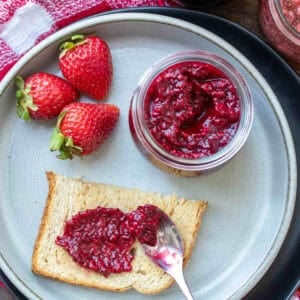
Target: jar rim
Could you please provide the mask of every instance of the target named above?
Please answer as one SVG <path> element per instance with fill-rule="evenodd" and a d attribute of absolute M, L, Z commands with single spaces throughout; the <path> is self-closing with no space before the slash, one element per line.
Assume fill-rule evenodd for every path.
<path fill-rule="evenodd" d="M 284 15 L 281 4 L 281 0 L 269 0 L 269 4 L 270 10 L 275 22 L 282 33 L 286 36 L 296 44 L 300 45 L 300 33 L 293 28 Z"/>
<path fill-rule="evenodd" d="M 200 171 L 214 168 L 224 163 L 234 156 L 240 149 L 248 137 L 251 128 L 253 117 L 253 106 L 250 91 L 246 82 L 238 71 L 234 67 L 221 57 L 213 53 L 200 50 L 191 50 L 174 53 L 160 60 L 147 70 L 141 78 L 134 93 L 132 102 L 133 108 L 136 113 L 136 118 L 133 118 L 138 136 L 144 141 L 143 145 L 146 146 L 148 151 L 160 161 L 173 167 L 178 169 L 196 171 Z M 192 62 L 195 61 L 207 63 L 221 70 L 230 80 L 233 84 L 238 94 L 241 108 L 241 115 L 238 128 L 231 141 L 225 147 L 213 154 L 202 158 L 185 158 L 174 155 L 165 150 L 152 136 L 149 130 L 144 117 L 144 103 L 147 91 L 150 85 L 157 76 L 164 70 L 178 63 L 185 62 Z"/>

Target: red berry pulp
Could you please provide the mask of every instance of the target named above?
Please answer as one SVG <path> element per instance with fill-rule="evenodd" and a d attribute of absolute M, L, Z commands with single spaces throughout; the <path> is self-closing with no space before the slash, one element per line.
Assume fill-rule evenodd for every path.
<path fill-rule="evenodd" d="M 161 219 L 163 215 L 155 206 L 151 205 L 143 205 L 145 206 L 140 206 L 134 211 L 128 215 L 129 223 L 132 229 L 134 227 L 134 233 L 136 237 L 140 243 L 144 243 L 151 246 L 155 245 L 157 241 L 157 230 L 159 226 Z"/>
<path fill-rule="evenodd" d="M 296 62 L 300 61 L 300 40 L 299 36 L 300 30 L 300 4 L 299 0 L 260 0 L 260 7 L 259 18 L 261 27 L 269 42 L 279 51 L 287 57 Z"/>
<path fill-rule="evenodd" d="M 100 273 L 106 276 L 112 273 L 130 272 L 132 269 L 131 263 L 134 257 L 131 250 L 136 238 L 142 243 L 154 246 L 157 240 L 156 237 L 158 226 L 163 215 L 157 207 L 152 205 L 139 206 L 135 211 L 129 213 L 125 213 L 119 209 L 99 207 L 80 212 L 67 221 L 65 225 L 63 235 L 57 237 L 56 243 L 64 248 L 72 257 L 75 262 L 84 267 Z"/>
<path fill-rule="evenodd" d="M 208 63 L 193 61 L 175 64 L 169 67 L 158 75 L 151 83 L 146 94 L 144 105 L 144 112 L 146 123 L 151 135 L 158 144 L 168 152 L 176 156 L 191 159 L 206 157 L 219 151 L 231 141 L 237 130 L 240 118 L 240 102 L 238 94 L 231 80 L 222 71 Z"/>
<path fill-rule="evenodd" d="M 280 0 L 282 11 L 286 19 L 293 28 L 299 33 L 300 33 L 300 1 L 298 0 Z"/>

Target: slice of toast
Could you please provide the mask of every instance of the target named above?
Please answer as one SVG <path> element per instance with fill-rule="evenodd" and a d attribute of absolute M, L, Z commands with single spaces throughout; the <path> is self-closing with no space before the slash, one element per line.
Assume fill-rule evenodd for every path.
<path fill-rule="evenodd" d="M 115 208 L 119 208 L 124 211 L 133 211 L 138 205 L 153 204 L 160 208 L 171 217 L 183 239 L 185 248 L 184 259 L 185 265 L 190 258 L 200 226 L 202 214 L 207 206 L 206 202 L 181 199 L 174 195 L 163 195 L 103 184 L 82 182 L 81 180 L 69 178 L 48 172 L 47 177 L 49 185 L 49 192 L 32 258 L 32 270 L 37 274 L 60 280 L 64 282 L 112 291 L 122 291 L 133 288 L 142 293 L 149 294 L 158 293 L 166 289 L 173 283 L 173 279 L 161 269 L 152 263 L 145 255 L 140 244 L 137 242 L 133 245 L 135 256 L 132 262 L 132 271 L 118 274 L 111 274 L 107 278 L 96 272 L 83 268 L 73 261 L 71 256 L 61 247 L 55 244 L 56 237 L 62 234 L 65 221 L 70 219 L 75 214 L 81 211 L 99 206 Z"/>

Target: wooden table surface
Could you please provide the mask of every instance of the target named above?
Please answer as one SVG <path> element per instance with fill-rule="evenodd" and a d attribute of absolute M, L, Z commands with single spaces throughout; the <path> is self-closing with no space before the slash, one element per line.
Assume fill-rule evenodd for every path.
<path fill-rule="evenodd" d="M 260 28 L 258 18 L 258 0 L 226 0 L 221 4 L 212 8 L 207 9 L 207 12 L 220 16 L 235 22 L 243 26 L 253 32 L 257 34 L 265 40 L 265 38 Z M 300 63 L 294 63 L 285 59 L 300 76 Z"/>

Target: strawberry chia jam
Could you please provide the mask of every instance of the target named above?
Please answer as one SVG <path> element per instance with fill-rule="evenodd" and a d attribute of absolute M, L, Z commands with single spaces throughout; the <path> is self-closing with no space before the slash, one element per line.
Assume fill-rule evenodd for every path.
<path fill-rule="evenodd" d="M 245 143 L 249 135 L 253 119 L 253 105 L 252 96 L 248 84 L 240 71 L 223 58 L 211 52 L 199 50 L 191 50 L 173 53 L 161 59 L 147 69 L 140 79 L 133 93 L 130 105 L 128 117 L 129 126 L 132 137 L 140 153 L 156 167 L 165 172 L 179 176 L 189 177 L 207 174 L 217 170 L 224 166 L 238 153 Z"/>
<path fill-rule="evenodd" d="M 208 63 L 196 61 L 187 61 L 172 65 L 157 75 L 150 85 L 146 93 L 144 108 L 145 120 L 150 133 L 157 143 L 169 153 L 179 157 L 191 159 L 200 158 L 212 155 L 226 146 L 232 139 L 236 132 L 239 125 L 240 115 L 240 103 L 238 94 L 231 80 L 219 69 Z"/>
<path fill-rule="evenodd" d="M 273 46 L 277 50 L 293 61 L 300 62 L 300 0 L 260 0 L 259 11 L 259 18 L 261 27 L 268 40 Z"/>
<path fill-rule="evenodd" d="M 145 243 L 151 246 L 155 245 L 157 240 L 156 237 L 158 226 L 163 215 L 157 207 L 152 205 L 144 205 L 129 213 L 125 213 L 119 209 L 99 207 L 80 212 L 65 223 L 63 235 L 57 237 L 56 244 L 63 247 L 72 257 L 75 262 L 84 267 L 100 273 L 106 277 L 112 273 L 130 272 L 132 269 L 131 263 L 134 257 L 131 251 L 133 245 L 136 239 L 141 243 Z"/>
<path fill-rule="evenodd" d="M 280 4 L 282 9 L 283 14 L 286 19 L 292 27 L 293 28 L 299 33 L 300 33 L 300 1 L 298 0 L 280 0 Z"/>

